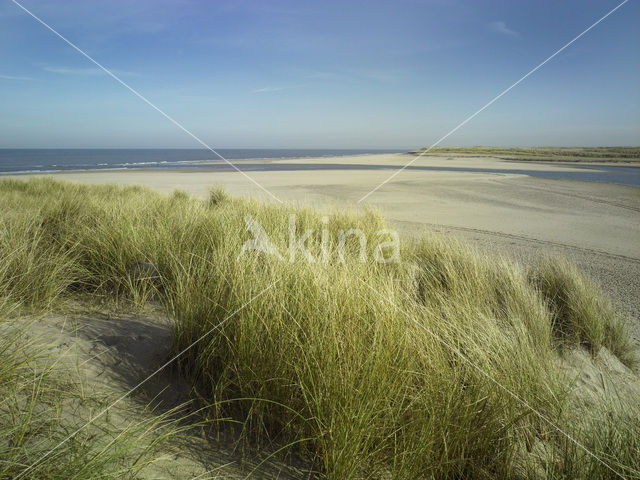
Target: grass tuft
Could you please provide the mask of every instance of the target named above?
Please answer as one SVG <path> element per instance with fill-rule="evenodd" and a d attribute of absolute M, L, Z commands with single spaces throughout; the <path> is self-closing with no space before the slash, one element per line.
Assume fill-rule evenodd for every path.
<path fill-rule="evenodd" d="M 613 306 L 594 282 L 580 272 L 574 264 L 562 258 L 548 258 L 530 270 L 529 281 L 540 292 L 552 315 L 552 329 L 556 337 L 563 343 L 584 345 L 595 356 L 604 345 L 628 366 L 634 367 L 636 363 L 633 348 L 622 320 L 616 316 Z"/>
<path fill-rule="evenodd" d="M 229 201 L 230 197 L 224 189 L 220 187 L 215 187 L 210 190 L 208 204 L 211 208 L 219 205 L 225 202 Z"/>

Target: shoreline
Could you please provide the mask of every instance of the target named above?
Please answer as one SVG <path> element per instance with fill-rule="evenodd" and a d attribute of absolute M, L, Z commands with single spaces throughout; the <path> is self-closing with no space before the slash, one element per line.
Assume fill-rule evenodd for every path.
<path fill-rule="evenodd" d="M 640 160 L 579 158 L 573 157 L 555 159 L 534 157 L 530 158 L 465 153 L 447 154 L 427 154 L 420 156 L 411 152 L 389 152 L 387 153 L 372 153 L 314 156 L 290 157 L 261 157 L 237 159 L 227 159 L 187 160 L 164 163 L 178 163 L 184 166 L 174 165 L 163 167 L 161 162 L 142 162 L 138 166 L 134 163 L 129 166 L 119 166 L 115 167 L 42 170 L 8 171 L 0 171 L 0 178 L 13 175 L 30 175 L 127 171 L 164 171 L 187 172 L 196 170 L 206 172 L 217 171 L 232 168 L 230 164 L 234 165 L 259 164 L 265 165 L 294 163 L 299 164 L 314 164 L 322 162 L 330 162 L 335 165 L 346 164 L 343 160 L 348 160 L 350 164 L 362 164 L 362 160 L 369 164 L 379 158 L 387 160 L 402 160 L 398 165 L 390 165 L 389 168 L 396 168 L 404 164 L 425 161 L 454 161 L 461 160 L 494 161 L 503 162 L 511 164 L 527 164 L 526 170 L 542 166 L 558 168 L 579 169 L 584 167 L 619 168 L 640 169 Z M 210 164 L 212 168 L 196 168 Z M 158 165 L 151 167 L 143 167 L 152 164 Z"/>

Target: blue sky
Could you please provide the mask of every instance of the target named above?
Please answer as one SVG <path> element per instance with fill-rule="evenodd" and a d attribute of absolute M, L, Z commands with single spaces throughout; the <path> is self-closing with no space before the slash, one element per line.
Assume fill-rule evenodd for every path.
<path fill-rule="evenodd" d="M 214 148 L 234 147 L 279 148 L 409 148 L 431 144 L 619 3 L 615 1 L 459 1 L 437 0 L 359 1 L 326 1 L 64 0 L 17 0 Z M 0 147 L 200 147 L 193 140 L 9 1 L 0 0 Z M 443 145 L 502 145 L 506 146 L 573 145 L 640 145 L 640 1 L 632 0 L 450 137 Z"/>

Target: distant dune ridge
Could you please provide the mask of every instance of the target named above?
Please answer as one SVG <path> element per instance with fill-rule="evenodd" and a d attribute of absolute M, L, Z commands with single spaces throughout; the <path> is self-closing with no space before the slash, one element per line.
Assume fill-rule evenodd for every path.
<path fill-rule="evenodd" d="M 369 243 L 365 262 L 356 236 L 339 246 L 340 231 L 359 229 L 369 239 L 390 226 L 381 213 L 337 210 L 325 216 L 314 208 L 291 204 L 277 205 L 229 195 L 219 188 L 202 200 L 178 190 L 168 196 L 142 187 L 74 184 L 46 178 L 0 180 L 0 309 L 6 346 L 0 352 L 0 389 L 14 407 L 0 406 L 0 437 L 13 439 L 0 444 L 0 476 L 14 476 L 41 457 L 43 437 L 65 438 L 65 415 L 45 427 L 45 418 L 31 415 L 28 406 L 53 401 L 55 378 L 33 383 L 34 365 L 21 366 L 20 359 L 34 351 L 21 343 L 26 331 L 17 328 L 26 315 L 153 308 L 166 314 L 173 325 L 170 352 L 178 353 L 206 334 L 176 362 L 176 375 L 202 408 L 197 418 L 178 425 L 171 420 L 183 410 L 145 420 L 109 445 L 99 428 L 70 442 L 32 468 L 25 478 L 67 478 L 80 472 L 114 479 L 126 475 L 151 476 L 146 469 L 178 436 L 220 432 L 252 452 L 281 450 L 277 457 L 326 479 L 386 478 L 612 478 L 618 473 L 633 479 L 640 474 L 640 412 L 636 354 L 622 319 L 596 285 L 567 260 L 551 258 L 528 267 L 486 255 L 450 237 L 436 234 L 402 238 L 399 262 L 379 263 Z M 248 236 L 247 215 L 259 222 L 276 248 L 287 248 L 290 231 L 313 231 L 304 244 L 314 258 L 321 259 L 328 231 L 328 261 L 312 261 L 300 254 L 292 262 L 261 251 L 241 252 Z M 66 389 L 70 396 L 82 397 L 82 390 L 71 386 Z M 189 429 L 188 424 L 205 421 L 206 429 Z M 28 402 L 36 391 L 40 402 Z M 206 442 L 199 453 L 208 456 Z"/>
<path fill-rule="evenodd" d="M 480 146 L 468 147 L 446 147 L 438 146 L 432 148 L 426 147 L 408 153 L 431 155 L 470 155 L 493 156 L 503 158 L 511 158 L 525 160 L 553 160 L 573 162 L 588 161 L 611 161 L 634 162 L 640 161 L 640 147 L 542 147 L 520 148 Z"/>

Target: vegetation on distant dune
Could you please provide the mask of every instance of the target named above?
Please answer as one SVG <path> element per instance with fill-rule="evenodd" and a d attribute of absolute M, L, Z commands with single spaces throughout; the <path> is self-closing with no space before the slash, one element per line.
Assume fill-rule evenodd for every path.
<path fill-rule="evenodd" d="M 67 299 L 112 299 L 139 307 L 149 301 L 160 302 L 175 321 L 174 350 L 178 352 L 205 336 L 180 359 L 181 372 L 190 379 L 212 418 L 231 418 L 238 422 L 240 435 L 250 446 L 272 441 L 306 455 L 328 479 L 507 478 L 615 478 L 611 468 L 631 478 L 640 475 L 640 462 L 636 455 L 640 440 L 640 408 L 621 394 L 615 402 L 583 401 L 561 359 L 567 350 L 585 348 L 595 357 L 605 348 L 631 367 L 635 361 L 619 318 L 594 284 L 569 263 L 546 263 L 526 269 L 506 260 L 491 259 L 449 237 L 427 236 L 403 243 L 399 262 L 379 263 L 371 250 L 362 263 L 358 240 L 352 236 L 338 256 L 340 231 L 358 228 L 370 239 L 389 226 L 378 213 L 334 213 L 326 219 L 314 209 L 233 198 L 217 189 L 206 202 L 180 192 L 168 197 L 140 187 L 88 186 L 37 179 L 26 182 L 10 180 L 0 181 L 0 306 L 7 314 L 63 307 Z M 305 244 L 316 259 L 328 248 L 328 261 L 312 261 L 299 254 L 293 261 L 260 251 L 244 251 L 248 215 L 260 224 L 276 247 L 286 248 L 293 213 L 297 232 L 314 229 Z M 599 458 L 592 457 L 570 439 L 576 440 Z"/>
<path fill-rule="evenodd" d="M 439 146 L 431 148 L 427 147 L 408 153 L 417 154 L 436 155 L 494 156 L 524 160 L 565 161 L 581 161 L 604 162 L 609 161 L 636 162 L 640 160 L 640 147 L 541 147 L 519 148 L 479 146 L 469 147 L 443 147 Z"/>

